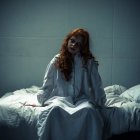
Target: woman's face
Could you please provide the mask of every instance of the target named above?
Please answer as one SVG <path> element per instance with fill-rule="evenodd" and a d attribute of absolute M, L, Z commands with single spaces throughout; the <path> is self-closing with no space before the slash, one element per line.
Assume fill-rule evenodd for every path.
<path fill-rule="evenodd" d="M 68 46 L 68 51 L 73 55 L 78 54 L 80 51 L 81 47 L 83 44 L 83 38 L 80 36 L 73 36 L 69 39 L 68 43 L 67 48 Z"/>

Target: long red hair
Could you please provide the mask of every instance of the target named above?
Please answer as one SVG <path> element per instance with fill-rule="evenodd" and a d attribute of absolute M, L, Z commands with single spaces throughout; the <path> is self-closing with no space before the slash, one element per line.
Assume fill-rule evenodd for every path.
<path fill-rule="evenodd" d="M 68 50 L 68 47 L 67 47 L 69 39 L 73 36 L 81 36 L 83 39 L 83 44 L 80 49 L 80 54 L 82 58 L 83 65 L 86 65 L 88 61 L 88 59 L 92 59 L 91 58 L 95 59 L 95 58 L 90 51 L 89 44 L 89 33 L 85 30 L 80 28 L 76 28 L 78 29 L 75 29 L 68 34 L 65 38 L 62 44 L 60 51 L 60 55 L 57 60 L 56 63 L 56 65 L 60 70 L 63 74 L 66 81 L 69 81 L 71 79 L 72 67 L 73 59 L 71 54 Z"/>

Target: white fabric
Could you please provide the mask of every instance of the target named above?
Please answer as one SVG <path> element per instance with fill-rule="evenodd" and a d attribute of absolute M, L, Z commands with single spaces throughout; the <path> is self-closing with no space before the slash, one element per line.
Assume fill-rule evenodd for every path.
<path fill-rule="evenodd" d="M 60 70 L 55 67 L 55 62 L 59 54 L 55 56 L 48 65 L 46 71 L 45 77 L 44 78 L 44 82 L 42 88 L 42 89 L 39 94 L 38 97 L 39 102 L 42 104 L 46 101 L 52 97 L 56 96 L 65 97 L 70 97 L 67 99 L 71 99 L 70 102 L 72 101 L 74 103 L 81 100 L 81 99 L 85 99 L 91 102 L 96 105 L 101 106 L 103 106 L 106 100 L 105 94 L 103 89 L 102 82 L 100 76 L 98 72 L 97 63 L 92 59 L 90 59 L 87 65 L 88 66 L 83 66 L 81 56 L 78 55 L 74 57 L 73 69 L 72 76 L 71 80 L 67 82 L 66 81 Z"/>
<path fill-rule="evenodd" d="M 131 131 L 140 131 L 140 104 L 130 100 L 129 98 L 123 97 L 122 98 L 121 94 L 116 94 L 115 90 L 114 92 L 106 92 L 107 101 L 106 102 L 106 106 L 110 107 L 105 109 L 107 110 L 102 113 L 106 116 L 106 126 L 110 131 L 109 135 L 108 132 L 106 136 L 107 138 L 111 133 L 111 135 L 116 134 L 120 134 Z M 106 87 L 105 89 L 112 87 L 114 87 L 114 85 L 112 86 Z"/>
<path fill-rule="evenodd" d="M 30 106 L 24 106 L 23 104 L 27 103 L 28 104 L 34 104 L 39 105 L 36 95 L 39 89 L 40 88 L 36 86 L 32 86 L 31 88 L 16 90 L 18 91 L 11 92 L 6 94 L 1 98 L 0 99 L 0 124 L 3 123 L 8 125 L 9 126 L 16 126 L 20 125 L 20 122 L 23 118 L 29 121 L 27 122 L 30 123 L 32 122 L 34 118 L 36 113 L 38 114 L 40 112 L 36 112 L 35 115 L 33 112 L 35 111 L 33 110 L 37 108 L 30 108 L 32 107 Z M 34 114 L 32 116 L 32 112 Z"/>
<path fill-rule="evenodd" d="M 130 88 L 121 94 L 120 96 L 123 97 L 130 99 L 131 101 L 135 101 L 136 103 L 140 103 L 140 84 L 135 86 L 134 86 Z"/>
<path fill-rule="evenodd" d="M 37 97 L 39 101 L 42 105 L 48 105 L 48 109 L 47 107 L 45 112 L 44 110 L 39 117 L 38 122 L 38 132 L 39 140 L 55 140 L 59 139 L 64 140 L 72 140 L 76 139 L 85 140 L 85 139 L 90 140 L 94 139 L 95 140 L 102 140 L 103 126 L 104 126 L 101 114 L 100 113 L 97 108 L 97 106 L 103 107 L 106 100 L 105 92 L 103 88 L 101 79 L 99 75 L 96 62 L 92 59 L 89 59 L 87 66 L 83 66 L 82 59 L 80 55 L 76 55 L 74 58 L 73 64 L 72 77 L 70 81 L 66 81 L 63 75 L 60 70 L 55 67 L 56 58 L 60 55 L 56 55 L 52 60 L 47 67 L 46 73 L 44 78 L 44 82 L 41 90 Z M 53 122 L 53 125 L 49 126 L 50 122 Z M 54 114 L 54 120 L 52 118 Z M 89 131 L 83 131 L 85 130 L 91 130 Z M 50 131 L 50 127 L 51 129 L 53 131 Z"/>
<path fill-rule="evenodd" d="M 110 85 L 112 86 L 108 86 L 104 88 L 105 93 L 110 94 L 112 93 L 118 95 L 122 94 L 123 92 L 127 90 L 127 88 L 123 86 L 119 85 Z"/>
<path fill-rule="evenodd" d="M 65 100 L 61 97 L 59 97 L 54 99 L 53 99 L 51 104 L 47 109 L 47 106 L 45 111 L 43 111 L 39 117 L 38 122 L 38 132 L 39 140 L 65 140 L 65 139 L 70 140 L 74 140 L 78 139 L 83 140 L 94 140 L 92 139 L 98 140 L 102 140 L 103 127 L 104 125 L 102 118 L 98 109 L 94 109 L 88 102 L 84 102 L 79 105 L 75 105 L 71 104 Z"/>

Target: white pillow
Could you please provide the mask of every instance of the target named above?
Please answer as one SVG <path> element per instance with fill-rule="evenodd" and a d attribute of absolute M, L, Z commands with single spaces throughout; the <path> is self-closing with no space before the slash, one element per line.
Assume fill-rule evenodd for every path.
<path fill-rule="evenodd" d="M 130 99 L 128 100 L 134 101 L 138 103 L 140 103 L 140 84 L 135 86 L 134 86 L 130 88 L 121 94 L 120 97 L 124 97 Z"/>
<path fill-rule="evenodd" d="M 104 88 L 105 93 L 107 94 L 111 93 L 119 95 L 125 91 L 126 91 L 126 87 L 119 85 L 111 85 L 113 86 L 108 86 Z"/>

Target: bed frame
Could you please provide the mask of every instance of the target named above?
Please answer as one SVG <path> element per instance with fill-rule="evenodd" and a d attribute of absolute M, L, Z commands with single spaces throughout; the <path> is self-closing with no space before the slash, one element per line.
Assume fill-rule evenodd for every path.
<path fill-rule="evenodd" d="M 24 124 L 20 124 L 20 126 L 23 128 L 21 129 L 17 128 L 19 127 L 9 127 L 11 126 L 0 125 L 0 140 L 38 140 L 36 132 L 35 134 L 33 129 L 33 133 L 31 134 L 28 132 L 30 131 L 28 126 L 26 126 L 25 122 Z"/>
<path fill-rule="evenodd" d="M 10 140 L 8 139 L 12 140 L 28 140 L 28 139 L 27 135 L 28 131 L 26 128 L 21 132 L 21 130 L 19 133 L 18 128 L 12 128 L 8 127 L 10 128 L 4 126 L 0 126 L 0 140 Z M 140 140 L 140 131 L 134 131 L 136 132 L 131 132 L 125 133 L 118 135 L 114 135 L 110 138 L 107 140 Z M 35 135 L 34 140 L 38 140 L 36 138 L 38 137 L 36 136 Z M 16 136 L 16 139 L 15 138 Z"/>
<path fill-rule="evenodd" d="M 135 131 L 133 132 L 129 132 L 118 135 L 114 135 L 109 139 L 107 140 L 140 140 L 140 131 Z"/>

